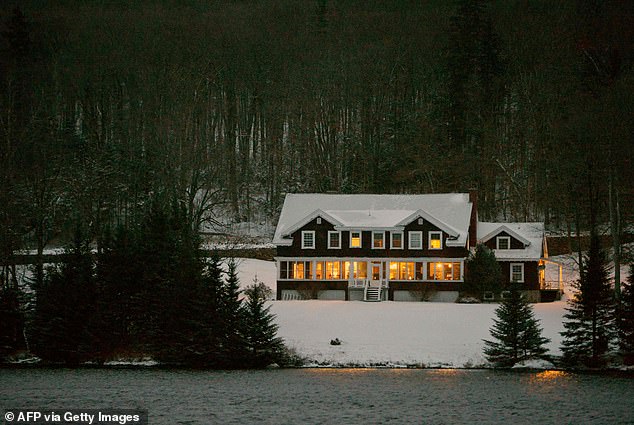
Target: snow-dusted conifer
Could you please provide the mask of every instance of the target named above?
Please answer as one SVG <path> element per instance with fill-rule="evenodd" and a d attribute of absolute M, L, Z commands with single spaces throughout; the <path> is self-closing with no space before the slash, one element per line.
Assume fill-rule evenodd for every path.
<path fill-rule="evenodd" d="M 277 337 L 278 326 L 274 323 L 275 316 L 269 312 L 270 308 L 265 306 L 266 298 L 269 293 L 268 288 L 256 278 L 253 283 L 244 291 L 246 296 L 244 305 L 245 333 L 244 335 L 247 349 L 247 361 L 249 366 L 258 367 L 263 367 L 278 361 L 283 350 L 283 342 L 281 338 Z"/>
<path fill-rule="evenodd" d="M 541 357 L 548 351 L 543 346 L 551 340 L 542 336 L 538 320 L 534 318 L 532 308 L 520 292 L 517 286 L 513 285 L 509 292 L 509 297 L 505 299 L 495 311 L 496 317 L 490 332 L 495 341 L 484 340 L 485 344 L 484 352 L 488 360 L 502 366 L 511 366 L 522 361 Z"/>
<path fill-rule="evenodd" d="M 583 365 L 593 367 L 599 366 L 604 363 L 606 355 L 614 338 L 614 299 L 608 273 L 608 261 L 605 253 L 601 247 L 599 236 L 593 228 L 591 235 L 590 248 L 581 269 L 581 275 L 579 280 L 576 284 L 577 291 L 569 301 L 565 317 L 562 346 L 563 358 L 564 363 L 571 366 Z"/>
<path fill-rule="evenodd" d="M 628 365 L 634 364 L 634 264 L 631 264 L 627 280 L 623 287 L 619 312 L 618 321 L 620 349 L 624 359 L 624 363 Z"/>

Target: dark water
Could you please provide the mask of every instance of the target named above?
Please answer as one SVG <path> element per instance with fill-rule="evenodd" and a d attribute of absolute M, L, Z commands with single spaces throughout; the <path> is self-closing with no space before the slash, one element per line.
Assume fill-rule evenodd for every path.
<path fill-rule="evenodd" d="M 633 377 L 578 374 L 548 371 L 538 373 L 449 370 L 316 369 L 218 372 L 170 370 L 34 369 L 0 369 L 0 408 L 73 409 L 140 408 L 149 410 L 150 424 L 248 424 L 255 423 L 278 424 L 459 423 L 550 424 L 634 424 L 634 381 Z"/>

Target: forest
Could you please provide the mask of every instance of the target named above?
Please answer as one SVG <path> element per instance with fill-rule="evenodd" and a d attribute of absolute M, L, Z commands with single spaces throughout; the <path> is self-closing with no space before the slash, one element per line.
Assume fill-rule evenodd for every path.
<path fill-rule="evenodd" d="M 0 221 L 3 258 L 22 245 L 42 246 L 80 216 L 97 245 L 114 227 L 132 222 L 140 207 L 159 192 L 184 203 L 192 227 L 213 219 L 221 206 L 233 221 L 248 221 L 263 214 L 275 218 L 286 192 L 421 193 L 479 190 L 479 212 L 483 219 L 544 220 L 556 229 L 588 227 L 589 205 L 596 205 L 602 222 L 618 218 L 622 227 L 632 216 L 633 99 L 634 6 L 628 1 L 394 1 L 276 0 L 264 1 L 187 1 L 13 2 L 5 2 L 1 12 L 0 170 Z"/>
<path fill-rule="evenodd" d="M 131 239 L 138 255 L 168 220 L 179 218 L 168 244 L 189 260 L 196 286 L 205 282 L 204 265 L 190 252 L 200 226 L 276 219 L 286 192 L 384 193 L 437 193 L 478 189 L 480 219 L 544 221 L 551 230 L 573 233 L 589 230 L 591 222 L 604 223 L 612 237 L 615 260 L 618 265 L 619 240 L 633 217 L 634 139 L 634 3 L 625 0 L 509 1 L 248 0 L 62 1 L 4 1 L 0 13 L 0 283 L 3 288 L 17 288 L 15 255 L 23 249 L 37 250 L 33 288 L 51 285 L 72 263 L 46 274 L 42 254 L 51 241 L 70 247 L 69 254 L 87 245 L 100 257 L 88 280 L 111 255 L 123 255 Z M 147 227 L 158 216 L 163 218 L 154 230 Z"/>

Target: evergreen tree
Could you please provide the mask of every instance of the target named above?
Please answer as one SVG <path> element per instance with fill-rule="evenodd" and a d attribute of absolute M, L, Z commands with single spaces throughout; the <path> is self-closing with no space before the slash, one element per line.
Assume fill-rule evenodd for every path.
<path fill-rule="evenodd" d="M 623 288 L 618 317 L 618 323 L 620 350 L 623 355 L 625 364 L 630 365 L 634 364 L 634 265 L 630 265 L 629 275 Z"/>
<path fill-rule="evenodd" d="M 498 341 L 484 340 L 485 346 L 484 352 L 489 361 L 505 366 L 511 366 L 519 362 L 530 359 L 539 358 L 548 351 L 542 346 L 549 342 L 548 338 L 542 337 L 538 320 L 534 318 L 532 307 L 521 294 L 517 285 L 511 285 L 509 297 L 505 299 L 495 311 L 497 317 L 490 331 L 491 335 Z"/>
<path fill-rule="evenodd" d="M 44 360 L 73 364 L 90 359 L 93 353 L 93 337 L 94 313 L 96 308 L 95 283 L 92 257 L 87 242 L 82 239 L 81 232 L 77 230 L 74 243 L 67 252 L 67 258 L 60 266 L 47 270 L 43 285 L 37 288 L 35 311 L 32 327 L 31 350 Z"/>
<path fill-rule="evenodd" d="M 8 356 L 26 348 L 23 334 L 24 326 L 23 316 L 20 307 L 19 294 L 17 289 L 9 286 L 0 287 L 0 323 L 2 324 L 0 327 L 0 363 Z"/>
<path fill-rule="evenodd" d="M 245 333 L 244 335 L 248 354 L 247 357 L 247 365 L 254 367 L 264 367 L 270 364 L 280 361 L 283 351 L 283 342 L 281 338 L 277 337 L 278 326 L 274 323 L 275 316 L 270 313 L 270 307 L 265 306 L 268 288 L 262 283 L 254 279 L 254 283 L 244 291 L 246 298 L 244 306 Z"/>
<path fill-rule="evenodd" d="M 226 278 L 222 289 L 221 296 L 220 313 L 222 317 L 221 323 L 225 323 L 223 345 L 228 363 L 228 366 L 242 366 L 241 363 L 244 356 L 245 345 L 244 334 L 244 314 L 242 306 L 240 284 L 237 268 L 238 265 L 234 258 L 230 258 L 227 264 Z"/>
<path fill-rule="evenodd" d="M 198 313 L 203 320 L 203 325 L 199 329 L 194 341 L 199 354 L 198 364 L 210 367 L 221 367 L 227 364 L 224 345 L 225 329 L 229 326 L 221 312 L 222 293 L 224 289 L 223 274 L 220 257 L 214 252 L 204 265 L 202 273 L 200 293 L 193 301 L 194 307 L 198 309 Z"/>
<path fill-rule="evenodd" d="M 466 263 L 466 274 L 463 289 L 463 293 L 480 299 L 485 291 L 490 291 L 496 293 L 500 292 L 501 286 L 502 274 L 499 264 L 496 259 L 494 252 L 482 244 L 476 246 L 475 252 L 471 253 Z"/>
<path fill-rule="evenodd" d="M 568 302 L 567 312 L 564 316 L 565 320 L 562 345 L 563 359 L 564 363 L 572 366 L 581 364 L 592 367 L 597 367 L 604 363 L 604 357 L 608 351 L 614 336 L 614 305 L 613 294 L 609 279 L 607 257 L 601 246 L 598 234 L 593 226 L 591 234 L 590 248 L 581 269 L 581 275 L 579 280 L 576 284 L 576 293 Z"/>

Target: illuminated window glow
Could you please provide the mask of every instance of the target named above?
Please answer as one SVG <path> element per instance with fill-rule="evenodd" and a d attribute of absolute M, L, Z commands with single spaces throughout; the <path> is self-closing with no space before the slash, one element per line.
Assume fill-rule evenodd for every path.
<path fill-rule="evenodd" d="M 359 231 L 351 231 L 350 234 L 350 248 L 361 248 L 361 232 Z"/>
<path fill-rule="evenodd" d="M 428 269 L 427 280 L 441 280 L 445 281 L 456 280 L 461 280 L 461 262 L 429 262 L 428 265 Z"/>
<path fill-rule="evenodd" d="M 438 231 L 433 231 L 429 232 L 429 242 L 428 240 L 429 249 L 442 249 L 442 232 Z"/>

